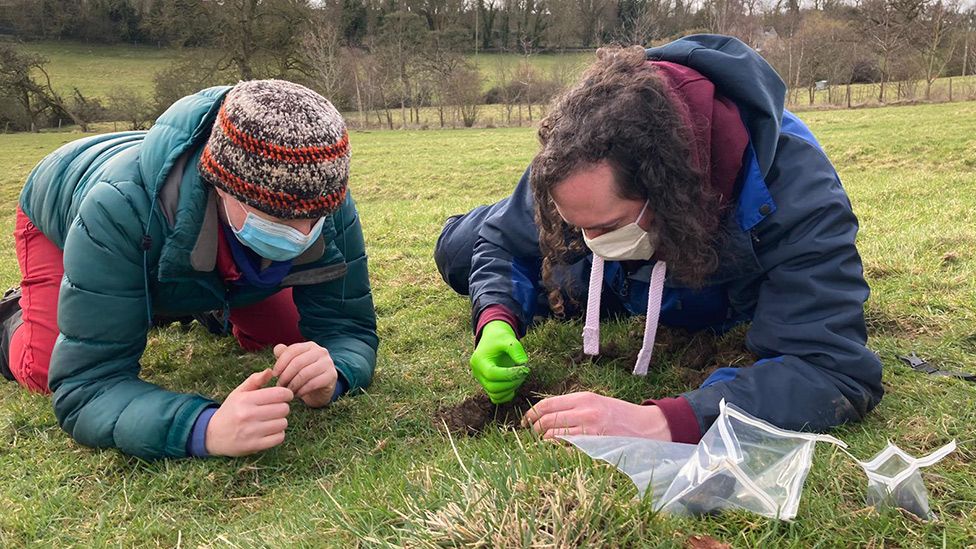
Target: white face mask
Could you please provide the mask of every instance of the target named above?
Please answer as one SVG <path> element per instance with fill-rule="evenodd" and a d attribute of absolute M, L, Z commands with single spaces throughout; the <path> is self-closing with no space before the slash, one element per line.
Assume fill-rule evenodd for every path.
<path fill-rule="evenodd" d="M 585 244 L 593 253 L 609 261 L 639 260 L 648 260 L 654 255 L 657 238 L 657 233 L 650 233 L 638 226 L 649 204 L 645 202 L 644 206 L 636 220 L 628 225 L 606 233 L 592 239 L 587 237 L 585 231 L 582 231 Z"/>

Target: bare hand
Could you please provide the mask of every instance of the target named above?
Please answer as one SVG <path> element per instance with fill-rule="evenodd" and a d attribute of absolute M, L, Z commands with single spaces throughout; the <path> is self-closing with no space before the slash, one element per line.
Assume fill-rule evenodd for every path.
<path fill-rule="evenodd" d="M 628 436 L 670 441 L 671 433 L 663 413 L 657 406 L 643 406 L 589 392 L 578 392 L 548 398 L 539 402 L 526 413 L 523 419 L 523 425 L 531 428 L 546 439 L 552 439 L 560 435 L 579 435 Z"/>
<path fill-rule="evenodd" d="M 262 388 L 272 377 L 271 370 L 267 369 L 251 375 L 229 395 L 210 420 L 206 430 L 205 447 L 210 455 L 237 456 L 249 455 L 281 444 L 285 438 L 285 430 L 288 424 L 286 417 L 290 410 L 289 403 L 294 395 L 290 389 L 279 387 Z"/>
<path fill-rule="evenodd" d="M 277 359 L 272 369 L 273 375 L 278 377 L 277 386 L 288 388 L 307 405 L 314 408 L 326 406 L 331 402 L 337 382 L 337 371 L 328 350 L 311 341 L 291 345 L 277 344 L 272 351 Z"/>

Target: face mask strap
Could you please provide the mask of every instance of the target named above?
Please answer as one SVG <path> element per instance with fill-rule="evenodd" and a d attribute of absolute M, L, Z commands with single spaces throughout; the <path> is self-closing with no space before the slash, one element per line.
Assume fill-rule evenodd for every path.
<path fill-rule="evenodd" d="M 639 224 L 639 223 L 643 217 L 649 205 L 649 200 L 645 200 L 644 205 L 638 217 L 634 222 L 635 223 Z"/>

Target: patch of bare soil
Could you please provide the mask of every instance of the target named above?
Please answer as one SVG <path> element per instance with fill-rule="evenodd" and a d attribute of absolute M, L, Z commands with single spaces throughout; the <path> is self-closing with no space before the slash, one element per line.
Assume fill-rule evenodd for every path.
<path fill-rule="evenodd" d="M 508 427 L 519 428 L 522 417 L 534 404 L 550 396 L 564 394 L 577 390 L 575 379 L 567 379 L 551 384 L 544 383 L 539 380 L 529 378 L 519 389 L 514 399 L 510 402 L 498 405 L 492 404 L 487 395 L 483 392 L 468 398 L 458 404 L 443 407 L 436 411 L 433 417 L 435 425 L 439 427 L 445 425 L 452 434 L 460 436 L 481 434 L 490 427 Z"/>

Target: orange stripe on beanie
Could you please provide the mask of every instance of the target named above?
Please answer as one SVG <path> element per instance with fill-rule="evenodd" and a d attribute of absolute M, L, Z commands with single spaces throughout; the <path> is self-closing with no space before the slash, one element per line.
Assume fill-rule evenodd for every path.
<path fill-rule="evenodd" d="M 225 106 L 221 106 L 218 116 L 218 122 L 226 136 L 238 146 L 252 153 L 283 162 L 309 163 L 318 162 L 330 162 L 348 154 L 349 146 L 348 132 L 344 132 L 340 141 L 332 145 L 291 148 L 278 145 L 257 139 L 236 128 L 226 115 Z"/>
<path fill-rule="evenodd" d="M 203 178 L 246 204 L 271 215 L 286 219 L 319 217 L 330 214 L 340 207 L 345 198 L 351 152 L 346 126 L 340 114 L 328 100 L 304 86 L 281 80 L 258 80 L 239 83 L 226 95 L 200 161 L 199 168 Z"/>
<path fill-rule="evenodd" d="M 245 181 L 231 173 L 218 163 L 210 153 L 209 148 L 205 147 L 200 162 L 201 173 L 205 173 L 208 180 L 220 180 L 222 189 L 235 196 L 257 197 L 258 201 L 266 206 L 260 210 L 282 218 L 288 218 L 274 212 L 288 210 L 294 213 L 293 218 L 302 218 L 321 217 L 316 213 L 325 210 L 329 212 L 335 211 L 342 204 L 345 198 L 348 187 L 344 186 L 335 193 L 310 199 L 304 198 L 284 192 L 275 192 L 256 184 Z M 254 205 L 249 201 L 249 205 Z"/>

